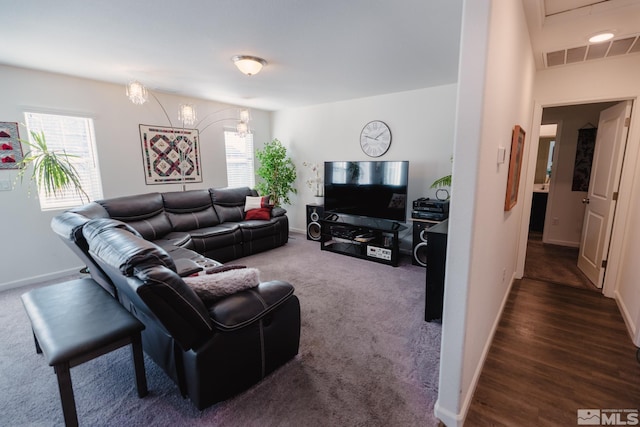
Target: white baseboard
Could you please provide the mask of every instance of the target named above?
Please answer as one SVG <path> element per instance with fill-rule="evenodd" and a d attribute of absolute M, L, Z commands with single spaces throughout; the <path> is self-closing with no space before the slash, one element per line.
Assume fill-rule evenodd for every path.
<path fill-rule="evenodd" d="M 570 247 L 579 248 L 580 246 L 580 242 L 567 241 L 561 240 L 550 239 L 548 240 L 543 240 L 543 243 L 547 244 L 551 244 L 553 245 Z"/>
<path fill-rule="evenodd" d="M 628 331 L 633 343 L 636 347 L 640 347 L 640 331 L 639 326 L 636 322 L 636 320 L 632 318 L 623 298 L 621 296 L 617 290 L 614 293 L 614 298 L 617 304 Z"/>
<path fill-rule="evenodd" d="M 78 272 L 84 267 L 80 264 L 79 266 L 68 269 L 42 275 L 29 277 L 27 278 L 5 283 L 0 284 L 0 292 L 3 291 L 30 285 L 44 282 L 46 281 L 58 279 Z"/>
<path fill-rule="evenodd" d="M 306 237 L 306 229 L 302 229 L 292 228 L 290 227 L 289 231 L 297 234 L 304 234 Z"/>
<path fill-rule="evenodd" d="M 69 269 L 59 271 L 42 275 L 29 277 L 11 282 L 4 283 L 0 283 L 0 292 L 7 290 L 26 286 L 60 278 L 79 272 L 84 266 L 79 264 L 77 267 L 73 267 Z M 302 230 L 290 228 L 290 232 L 294 234 L 303 234 L 306 238 L 306 230 Z"/>
<path fill-rule="evenodd" d="M 461 408 L 460 413 L 456 414 L 445 408 L 440 407 L 436 401 L 436 416 L 448 427 L 460 427 L 463 425 L 474 395 L 477 385 L 494 338 L 495 333 L 499 324 L 507 301 L 511 293 L 513 284 L 516 279 L 515 272 L 511 278 L 509 285 L 501 303 L 500 309 L 492 326 L 491 331 L 483 349 L 480 359 L 475 371 L 464 401 Z"/>
<path fill-rule="evenodd" d="M 440 406 L 438 399 L 434 406 L 434 413 L 439 420 L 447 427 L 462 427 L 464 421 L 464 417 L 460 414 L 456 414 Z"/>

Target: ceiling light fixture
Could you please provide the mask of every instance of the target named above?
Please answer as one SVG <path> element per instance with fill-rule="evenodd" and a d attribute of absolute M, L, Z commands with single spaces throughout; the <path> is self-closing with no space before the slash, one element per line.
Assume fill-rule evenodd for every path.
<path fill-rule="evenodd" d="M 608 32 L 603 32 L 596 34 L 592 36 L 588 39 L 590 43 L 599 43 L 607 41 L 613 38 L 614 34 L 612 32 L 606 31 Z"/>
<path fill-rule="evenodd" d="M 252 56 L 244 55 L 236 55 L 231 58 L 234 63 L 239 70 L 246 75 L 250 76 L 258 73 L 267 63 L 264 59 Z"/>
<path fill-rule="evenodd" d="M 148 94 L 147 90 L 143 84 L 138 81 L 132 81 L 127 84 L 126 90 L 126 94 L 130 101 L 135 104 L 140 105 L 144 104 L 148 99 Z"/>

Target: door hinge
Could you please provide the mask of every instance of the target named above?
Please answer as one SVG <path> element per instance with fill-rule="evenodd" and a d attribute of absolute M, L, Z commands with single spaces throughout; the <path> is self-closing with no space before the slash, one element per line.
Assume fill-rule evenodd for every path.
<path fill-rule="evenodd" d="M 626 117 L 628 118 L 625 118 L 624 127 L 629 127 L 630 125 L 630 117 Z"/>
<path fill-rule="evenodd" d="M 619 192 L 614 192 L 612 196 L 612 200 L 616 201 L 618 200 Z"/>
<path fill-rule="evenodd" d="M 606 269 L 607 265 L 607 260 L 602 260 L 602 262 L 601 267 L 605 269 Z"/>

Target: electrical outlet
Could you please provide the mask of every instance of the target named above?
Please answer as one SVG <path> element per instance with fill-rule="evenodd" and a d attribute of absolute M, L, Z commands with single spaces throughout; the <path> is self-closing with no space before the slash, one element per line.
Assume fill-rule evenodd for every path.
<path fill-rule="evenodd" d="M 11 181 L 9 180 L 0 180 L 0 191 L 11 191 L 12 189 Z"/>
<path fill-rule="evenodd" d="M 502 282 L 504 283 L 506 279 L 506 268 L 503 268 L 502 277 Z"/>
<path fill-rule="evenodd" d="M 553 217 L 552 220 L 552 225 L 559 225 L 559 218 L 557 217 Z"/>

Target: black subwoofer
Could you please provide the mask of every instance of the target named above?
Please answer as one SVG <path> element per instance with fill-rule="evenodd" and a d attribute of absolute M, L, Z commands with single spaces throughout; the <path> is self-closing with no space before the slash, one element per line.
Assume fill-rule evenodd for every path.
<path fill-rule="evenodd" d="M 307 240 L 320 241 L 321 237 L 321 228 L 320 219 L 322 219 L 324 212 L 324 207 L 321 205 L 306 205 L 307 231 Z"/>
<path fill-rule="evenodd" d="M 437 223 L 432 222 L 414 221 L 413 222 L 413 231 L 412 254 L 412 264 L 426 267 L 427 263 L 427 235 L 426 230 Z"/>

